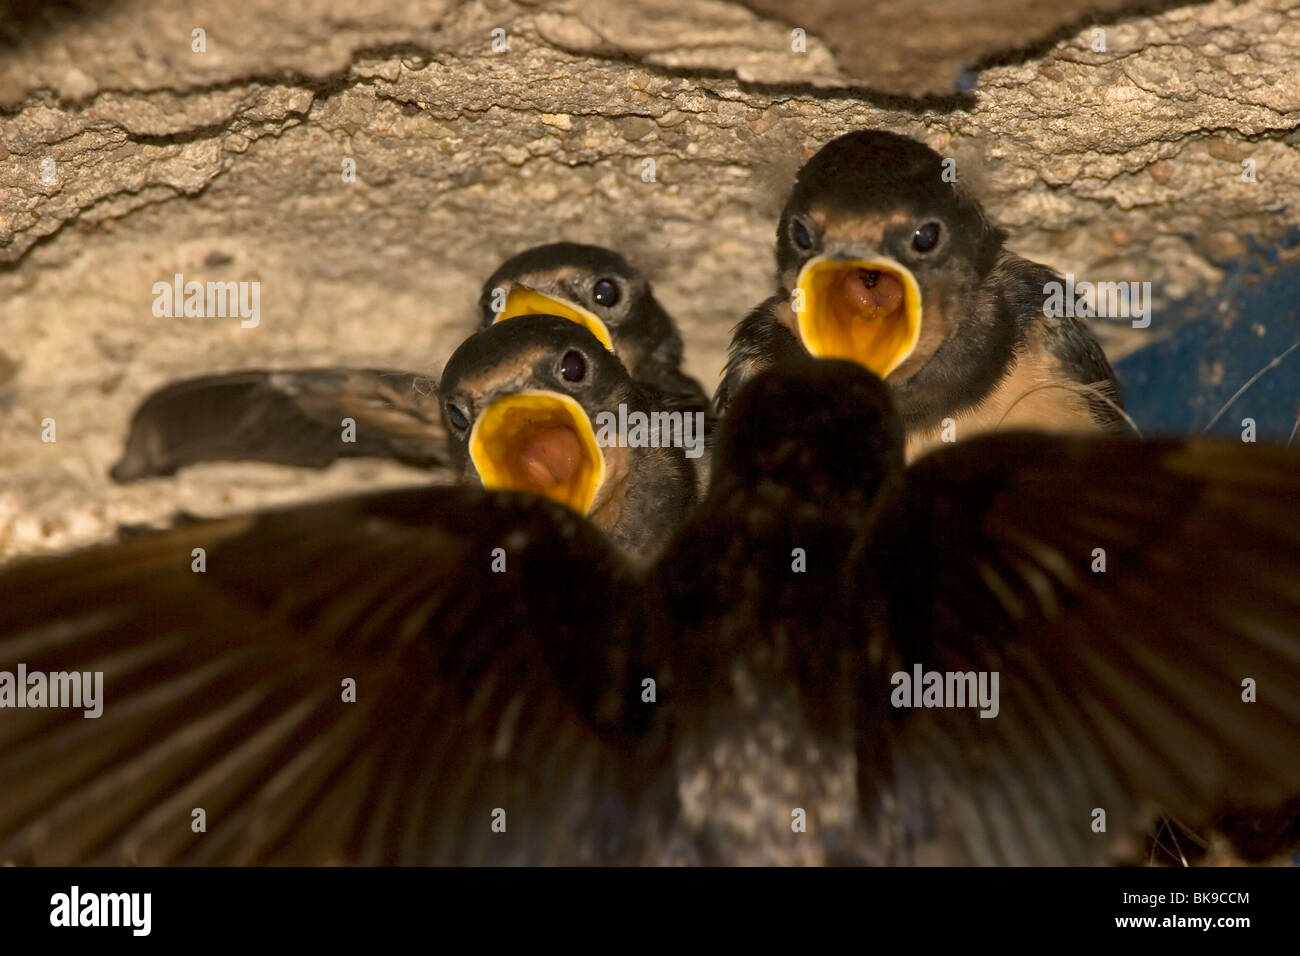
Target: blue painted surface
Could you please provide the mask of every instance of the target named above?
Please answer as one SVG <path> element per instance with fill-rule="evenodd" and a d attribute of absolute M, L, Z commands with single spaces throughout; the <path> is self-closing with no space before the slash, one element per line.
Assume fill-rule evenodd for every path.
<path fill-rule="evenodd" d="M 1116 367 L 1129 413 L 1145 434 L 1202 432 L 1233 394 L 1261 369 L 1300 339 L 1300 261 L 1282 262 L 1282 252 L 1300 246 L 1300 229 L 1294 230 L 1279 243 L 1266 246 L 1250 241 L 1251 257 L 1229 265 L 1222 287 L 1211 297 L 1195 297 L 1153 312 L 1152 330 L 1174 328 L 1173 334 L 1123 359 Z M 1241 437 L 1245 417 L 1255 419 L 1258 440 L 1286 443 L 1300 415 L 1300 348 L 1296 348 L 1232 404 L 1209 433 Z M 1298 434 L 1292 446 L 1300 445 Z"/>

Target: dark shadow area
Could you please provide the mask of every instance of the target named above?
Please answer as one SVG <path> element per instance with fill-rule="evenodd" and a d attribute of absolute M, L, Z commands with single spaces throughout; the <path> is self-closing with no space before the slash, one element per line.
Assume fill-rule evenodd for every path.
<path fill-rule="evenodd" d="M 1173 329 L 1172 333 L 1115 365 L 1130 413 L 1144 433 L 1201 433 L 1214 421 L 1210 434 L 1241 437 L 1244 418 L 1254 419 L 1258 441 L 1300 444 L 1300 434 L 1293 437 L 1300 414 L 1300 346 L 1288 352 L 1300 339 L 1300 227 L 1270 245 L 1251 240 L 1252 255 L 1229 264 L 1223 283 L 1211 296 L 1194 297 L 1153 312 L 1152 329 Z"/>
<path fill-rule="evenodd" d="M 1053 47 L 1092 26 L 1110 26 L 1176 8 L 1201 4 L 1208 0 L 1150 0 L 1128 3 L 1105 0 L 1071 0 L 1054 4 L 1033 0 L 932 0 L 912 4 L 892 3 L 875 4 L 841 0 L 808 0 L 794 7 L 786 0 L 738 0 L 752 11 L 817 37 L 830 48 L 841 68 L 865 88 L 885 90 L 919 100 L 939 101 L 976 88 L 978 71 L 994 66 L 1019 64 L 1040 57 Z"/>
<path fill-rule="evenodd" d="M 986 54 L 971 64 L 968 68 L 975 73 L 996 66 L 1018 65 L 1042 57 L 1056 45 L 1078 34 L 1086 28 L 1095 26 L 1104 27 L 1117 25 L 1139 18 L 1153 16 L 1176 8 L 1206 5 L 1211 0 L 1154 0 L 1131 4 L 1112 11 L 1097 11 L 1080 17 L 1062 25 L 1039 39 L 1030 43 Z"/>
<path fill-rule="evenodd" d="M 82 23 L 100 17 L 115 5 L 116 0 L 0 0 L 0 51 L 19 48 L 23 44 L 78 23 Z"/>

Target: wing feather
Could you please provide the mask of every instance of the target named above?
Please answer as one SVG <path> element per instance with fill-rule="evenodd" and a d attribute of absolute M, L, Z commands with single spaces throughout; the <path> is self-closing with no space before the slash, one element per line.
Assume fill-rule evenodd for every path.
<path fill-rule="evenodd" d="M 197 463 L 216 461 L 256 461 L 320 468 L 347 457 L 390 458 L 422 469 L 446 468 L 446 439 L 435 381 L 416 373 L 381 369 L 322 368 L 318 369 L 253 370 L 210 375 L 171 383 L 148 395 L 134 414 L 122 458 L 111 471 L 119 483 L 168 474 Z M 354 441 L 342 441 L 344 418 L 355 422 Z"/>
<path fill-rule="evenodd" d="M 1204 828 L 1235 811 L 1275 811 L 1300 792 L 1300 457 L 1280 448 L 1202 442 L 1146 442 L 1001 434 L 965 443 L 924 458 L 908 472 L 900 505 L 869 548 L 871 582 L 886 601 L 892 642 L 890 669 L 1000 673 L 1000 712 L 989 720 L 969 708 L 916 709 L 861 733 L 890 735 L 883 766 L 878 741 L 861 749 L 865 773 L 881 774 L 929 802 L 929 816 L 962 820 L 959 830 L 913 834 L 902 823 L 895 840 L 914 857 L 1023 863 L 1104 862 L 1126 854 L 1159 813 Z M 1107 832 L 1092 830 L 1096 809 L 1107 812 Z M 1242 699 L 1247 677 L 1258 683 L 1255 702 Z M 953 748 L 935 750 L 936 738 L 951 739 Z"/>
<path fill-rule="evenodd" d="M 419 489 L 317 504 L 228 521 L 200 523 L 61 558 L 21 564 L 0 573 L 0 669 L 103 672 L 103 714 L 97 719 L 67 708 L 0 709 L 0 859 L 42 863 L 253 863 L 566 862 L 621 858 L 627 848 L 587 824 L 596 811 L 621 819 L 648 769 L 624 758 L 645 719 L 631 719 L 632 648 L 639 645 L 641 582 L 587 522 L 549 502 L 470 489 Z M 506 833 L 492 832 L 492 811 L 500 806 L 509 814 Z M 206 549 L 206 572 L 191 570 L 193 548 Z M 506 572 L 491 570 L 495 548 L 506 551 Z M 345 681 L 355 681 L 355 701 L 343 699 Z M 192 826 L 198 808 L 206 815 L 206 830 Z"/>

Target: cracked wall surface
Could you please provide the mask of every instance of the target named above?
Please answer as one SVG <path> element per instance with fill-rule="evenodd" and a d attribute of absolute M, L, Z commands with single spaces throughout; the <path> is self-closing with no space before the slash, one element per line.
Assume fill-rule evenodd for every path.
<path fill-rule="evenodd" d="M 1250 237 L 1275 238 L 1295 225 L 1300 196 L 1300 0 L 1168 4 L 1134 13 L 1122 4 L 1062 4 L 1051 19 L 1008 16 L 1009 2 L 935 4 L 914 35 L 894 44 L 880 37 L 907 27 L 901 4 L 881 4 L 875 17 L 836 17 L 834 3 L 807 6 L 806 53 L 792 50 L 792 15 L 766 3 L 460 2 L 279 0 L 234 4 L 127 1 L 23 11 L 22 4 L 0 4 L 0 341 L 0 556 L 105 538 L 117 524 L 161 520 L 179 507 L 209 514 L 350 488 L 419 481 L 417 472 L 355 461 L 318 475 L 267 466 L 216 466 L 126 489 L 107 483 L 132 408 L 147 391 L 172 378 L 218 369 L 311 363 L 385 365 L 436 371 L 467 330 L 478 285 L 503 257 L 535 243 L 563 238 L 612 245 L 648 272 L 685 332 L 689 368 L 713 387 L 732 325 L 770 290 L 774 217 L 794 169 L 809 151 L 850 128 L 882 127 L 914 135 L 950 156 L 1019 252 L 1084 278 L 1150 281 L 1159 303 L 1211 293 Z M 261 321 L 155 317 L 151 287 L 179 273 L 189 280 L 260 281 Z M 1151 329 L 1098 328 L 1114 359 L 1169 334 L 1158 310 Z M 45 418 L 57 422 L 57 443 L 40 440 Z M 493 52 L 495 29 L 505 30 L 507 49 Z M 655 160 L 655 182 L 643 181 L 645 159 Z M 344 182 L 344 161 L 355 161 L 355 182 Z"/>

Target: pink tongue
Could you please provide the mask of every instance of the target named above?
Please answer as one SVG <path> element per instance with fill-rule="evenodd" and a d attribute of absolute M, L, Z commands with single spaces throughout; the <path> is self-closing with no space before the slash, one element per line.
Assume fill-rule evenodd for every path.
<path fill-rule="evenodd" d="M 535 430 L 518 452 L 518 463 L 530 480 L 542 486 L 556 485 L 568 480 L 578 468 L 582 458 L 582 449 L 577 437 L 571 429 L 566 427 L 551 427 Z"/>
<path fill-rule="evenodd" d="M 856 311 L 880 311 L 886 314 L 893 312 L 902 304 L 904 293 L 902 283 L 894 276 L 889 273 L 860 269 L 847 272 L 840 280 L 841 292 L 848 304 Z"/>

